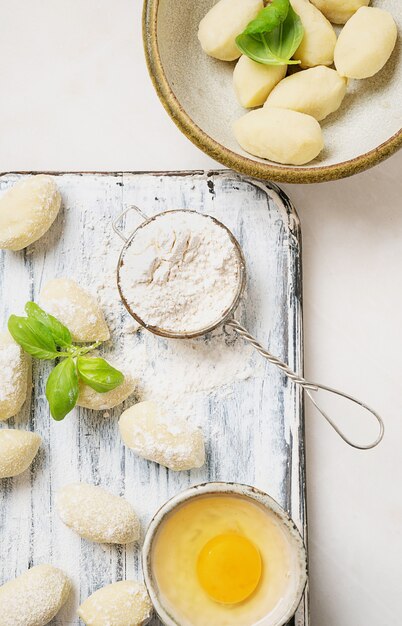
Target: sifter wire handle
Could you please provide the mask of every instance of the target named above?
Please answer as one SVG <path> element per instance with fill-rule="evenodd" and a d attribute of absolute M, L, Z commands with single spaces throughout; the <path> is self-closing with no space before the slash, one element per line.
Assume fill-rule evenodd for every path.
<path fill-rule="evenodd" d="M 128 213 L 132 211 L 136 213 L 141 217 L 143 221 L 148 221 L 149 218 L 139 207 L 132 205 L 119 214 L 112 222 L 112 227 L 114 231 L 124 242 L 128 243 L 128 238 L 125 234 L 123 230 L 119 226 L 121 221 Z"/>
<path fill-rule="evenodd" d="M 347 444 L 356 449 L 365 450 L 371 449 L 377 446 L 383 438 L 384 432 L 384 424 L 382 419 L 379 414 L 366 404 L 354 397 L 341 391 L 321 384 L 309 382 L 304 378 L 296 373 L 285 363 L 273 355 L 260 344 L 240 323 L 233 319 L 230 319 L 224 323 L 230 327 L 240 336 L 249 343 L 265 358 L 271 363 L 277 367 L 291 380 L 296 384 L 302 387 L 316 408 L 319 412 L 337 433 Z M 378 423 L 379 427 L 379 433 L 374 442 L 366 445 L 357 444 L 351 441 L 340 429 L 331 417 L 318 405 L 317 401 L 312 394 L 321 391 L 319 390 L 342 397 L 360 406 L 374 416 Z"/>

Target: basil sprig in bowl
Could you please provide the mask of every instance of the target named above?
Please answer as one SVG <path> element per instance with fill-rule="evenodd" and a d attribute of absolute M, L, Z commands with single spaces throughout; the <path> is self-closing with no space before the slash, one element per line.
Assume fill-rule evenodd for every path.
<path fill-rule="evenodd" d="M 297 183 L 307 183 L 338 179 L 368 169 L 396 152 L 402 144 L 402 46 L 397 46 L 390 60 L 378 74 L 362 81 L 351 81 L 348 92 L 340 109 L 324 121 L 325 148 L 316 160 L 305 166 L 282 165 L 251 156 L 240 148 L 233 135 L 232 124 L 246 112 L 238 103 L 233 89 L 232 78 L 235 63 L 220 62 L 207 56 L 201 49 L 197 36 L 200 21 L 217 1 L 215 0 L 144 0 L 143 29 L 145 53 L 150 74 L 157 92 L 164 106 L 180 130 L 196 145 L 213 159 L 241 173 L 258 178 Z M 402 14 L 399 0 L 373 0 L 370 4 L 389 11 L 397 22 L 400 35 L 402 32 Z"/>

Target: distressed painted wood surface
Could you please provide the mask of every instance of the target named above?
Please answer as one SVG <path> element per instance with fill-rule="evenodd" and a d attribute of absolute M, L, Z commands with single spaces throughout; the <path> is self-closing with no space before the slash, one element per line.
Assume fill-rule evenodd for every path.
<path fill-rule="evenodd" d="M 209 480 L 227 480 L 252 484 L 266 491 L 289 511 L 302 533 L 306 535 L 302 397 L 299 392 L 272 365 L 258 361 L 259 376 L 235 380 L 224 394 L 204 393 L 197 403 L 198 421 L 203 425 L 207 441 L 207 465 L 199 470 L 177 474 L 138 458 L 123 446 L 118 433 L 117 420 L 122 410 L 133 402 L 129 400 L 106 416 L 84 409 L 75 409 L 61 424 L 51 420 L 44 392 L 49 365 L 43 362 L 34 362 L 32 395 L 19 416 L 0 426 L 33 429 L 43 436 L 43 445 L 31 469 L 19 477 L 3 480 L 0 485 L 0 583 L 14 577 L 32 565 L 47 561 L 63 568 L 73 580 L 75 592 L 52 624 L 65 626 L 79 623 L 76 613 L 77 604 L 102 585 L 125 578 L 141 578 L 139 547 L 98 546 L 81 539 L 61 523 L 54 509 L 54 494 L 63 484 L 78 480 L 99 484 L 127 498 L 138 512 L 144 529 L 155 511 L 167 499 L 188 486 Z M 15 253 L 7 251 L 0 252 L 0 316 L 3 326 L 11 312 L 20 312 L 27 300 L 36 299 L 44 283 L 55 276 L 70 276 L 96 293 L 107 263 L 115 263 L 121 243 L 111 230 L 111 220 L 134 203 L 150 215 L 167 209 L 188 207 L 214 215 L 231 229 L 243 247 L 248 269 L 247 297 L 239 310 L 239 319 L 268 347 L 298 372 L 302 369 L 300 231 L 298 219 L 285 197 L 274 187 L 259 187 L 230 172 L 174 174 L 59 174 L 56 179 L 63 196 L 63 209 L 47 235 L 27 250 Z M 126 339 L 124 331 L 127 315 L 121 305 L 114 335 L 114 346 L 123 346 Z M 308 626 L 307 594 L 292 623 L 296 626 Z M 158 358 L 166 340 L 153 337 L 148 342 L 153 350 L 149 358 Z M 8 174 L 0 177 L 0 193 L 14 183 L 19 175 Z M 142 331 L 134 341 L 143 342 Z"/>

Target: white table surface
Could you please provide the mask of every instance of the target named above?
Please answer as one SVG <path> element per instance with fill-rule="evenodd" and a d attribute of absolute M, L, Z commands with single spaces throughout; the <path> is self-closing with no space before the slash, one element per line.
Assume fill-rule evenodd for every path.
<path fill-rule="evenodd" d="M 304 300 L 306 376 L 346 389 L 371 403 L 386 417 L 386 436 L 382 445 L 372 452 L 360 452 L 347 448 L 309 406 L 307 412 L 308 500 L 312 606 L 312 626 L 400 626 L 400 564 L 402 556 L 402 489 L 399 482 L 402 470 L 402 405 L 401 390 L 402 316 L 402 152 L 371 171 L 343 181 L 311 186 L 283 185 L 299 211 L 304 237 Z M 143 59 L 141 36 L 141 0 L 0 0 L 0 171 L 27 170 L 143 170 L 210 169 L 218 166 L 178 132 L 154 94 Z"/>

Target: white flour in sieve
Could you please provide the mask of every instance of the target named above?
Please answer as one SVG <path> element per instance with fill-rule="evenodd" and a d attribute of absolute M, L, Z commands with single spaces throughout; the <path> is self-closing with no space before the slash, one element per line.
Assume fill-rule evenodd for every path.
<path fill-rule="evenodd" d="M 220 396 L 231 395 L 235 387 L 235 382 L 263 376 L 265 363 L 252 348 L 233 333 L 220 328 L 207 337 L 189 340 L 162 339 L 144 331 L 127 312 L 120 299 L 116 284 L 116 260 L 121 249 L 121 242 L 111 230 L 105 230 L 96 213 L 86 212 L 85 228 L 94 231 L 97 244 L 90 249 L 94 268 L 102 268 L 102 272 L 94 271 L 88 279 L 88 267 L 81 267 L 81 275 L 74 276 L 83 287 L 87 287 L 98 297 L 112 335 L 112 341 L 102 345 L 102 353 L 131 375 L 138 383 L 136 396 L 138 400 L 152 400 L 177 408 L 181 416 L 194 414 L 195 407 L 202 403 L 204 398 L 210 394 Z M 240 307 L 240 318 L 243 307 L 244 302 Z"/>
<path fill-rule="evenodd" d="M 139 229 L 125 253 L 120 271 L 120 287 L 129 306 L 147 326 L 152 326 L 174 333 L 184 332 L 193 333 L 212 326 L 220 320 L 226 311 L 230 309 L 238 293 L 241 276 L 240 260 L 236 248 L 227 231 L 210 217 L 194 212 L 179 211 L 161 214 L 148 224 Z"/>

